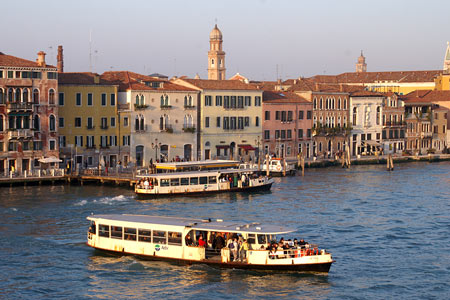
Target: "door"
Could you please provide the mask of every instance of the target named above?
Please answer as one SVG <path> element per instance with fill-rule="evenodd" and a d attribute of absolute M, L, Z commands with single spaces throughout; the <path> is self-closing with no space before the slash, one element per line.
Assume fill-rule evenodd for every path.
<path fill-rule="evenodd" d="M 136 146 L 136 166 L 140 167 L 143 166 L 144 148 L 144 146 L 140 145 L 141 146 Z"/>
<path fill-rule="evenodd" d="M 188 144 L 184 145 L 184 158 L 186 161 L 190 161 L 192 157 L 192 146 L 191 144 Z"/>

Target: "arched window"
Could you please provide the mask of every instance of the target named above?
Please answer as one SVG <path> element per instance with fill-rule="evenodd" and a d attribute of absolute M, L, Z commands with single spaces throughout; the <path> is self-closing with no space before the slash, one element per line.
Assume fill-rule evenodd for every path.
<path fill-rule="evenodd" d="M 4 104 L 6 100 L 6 96 L 3 88 L 0 88 L 0 104 Z"/>
<path fill-rule="evenodd" d="M 52 89 L 50 89 L 49 92 L 49 103 L 50 105 L 54 105 L 55 103 L 55 91 Z"/>
<path fill-rule="evenodd" d="M 2 115 L 0 115 L 0 132 L 3 132 L 4 130 L 4 116 Z M 1 148 L 0 150 L 2 150 Z"/>
<path fill-rule="evenodd" d="M 186 115 L 185 114 L 184 119 L 183 127 L 186 128 L 188 127 L 188 116 Z M 186 100 L 186 97 L 185 98 Z"/>
<path fill-rule="evenodd" d="M 162 115 L 160 118 L 160 130 L 163 130 L 164 128 L 164 118 Z"/>
<path fill-rule="evenodd" d="M 205 143 L 205 147 L 210 147 L 210 142 L 208 141 L 206 142 Z"/>
<path fill-rule="evenodd" d="M 33 126 L 34 130 L 39 131 L 40 131 L 40 119 L 38 115 L 35 115 L 34 117 Z"/>
<path fill-rule="evenodd" d="M 380 125 L 381 113 L 381 107 L 379 106 L 377 107 L 376 118 L 376 125 Z"/>
<path fill-rule="evenodd" d="M 355 106 L 353 109 L 353 126 L 355 126 L 357 121 L 357 109 Z"/>
<path fill-rule="evenodd" d="M 192 115 L 189 115 L 188 118 L 188 123 L 191 128 L 193 127 L 193 119 Z"/>
<path fill-rule="evenodd" d="M 15 102 L 20 102 L 21 100 L 21 90 L 18 88 L 16 88 L 15 93 Z"/>
<path fill-rule="evenodd" d="M 136 95 L 135 104 L 138 105 L 139 105 L 139 95 Z"/>
<path fill-rule="evenodd" d="M 50 115 L 49 120 L 49 130 L 51 131 L 55 131 L 56 129 L 56 120 L 54 115 Z"/>
<path fill-rule="evenodd" d="M 140 121 L 139 123 L 139 118 L 137 115 L 135 118 L 135 131 L 139 131 L 139 125 Z"/>
<path fill-rule="evenodd" d="M 188 98 L 189 101 L 188 102 L 189 106 L 193 106 L 192 98 L 193 97 L 189 95 L 189 100 Z"/>
<path fill-rule="evenodd" d="M 341 99 L 339 96 L 337 104 L 337 109 L 340 110 L 341 108 Z"/>
<path fill-rule="evenodd" d="M 317 99 L 315 96 L 313 99 L 313 109 L 317 109 Z"/>
<path fill-rule="evenodd" d="M 211 59 L 211 65 L 214 65 L 215 63 L 214 59 Z"/>
<path fill-rule="evenodd" d="M 184 105 L 185 107 L 188 106 L 188 99 L 186 95 L 184 98 Z"/>
<path fill-rule="evenodd" d="M 333 96 L 332 101 L 332 108 L 334 111 L 335 107 L 335 99 Z"/>
<path fill-rule="evenodd" d="M 33 92 L 33 103 L 35 104 L 39 104 L 39 91 L 38 89 L 34 89 Z"/>
<path fill-rule="evenodd" d="M 343 109 L 346 110 L 347 108 L 347 100 L 348 99 L 344 98 L 343 105 Z"/>
<path fill-rule="evenodd" d="M 163 106 L 164 106 L 164 97 L 165 96 L 161 95 L 160 105 Z"/>
<path fill-rule="evenodd" d="M 145 100 L 144 95 L 141 95 L 140 100 L 140 104 L 143 105 L 145 104 Z"/>
<path fill-rule="evenodd" d="M 142 115 L 140 115 L 140 128 L 138 128 L 142 131 L 144 131 L 145 123 L 144 125 L 145 121 L 144 116 Z"/>
<path fill-rule="evenodd" d="M 165 97 L 165 105 L 168 106 L 169 104 L 169 98 L 167 94 Z"/>
<path fill-rule="evenodd" d="M 323 98 L 320 98 L 319 108 L 322 109 L 323 109 Z"/>
<path fill-rule="evenodd" d="M 9 88 L 8 91 L 8 100 L 9 102 L 13 102 L 14 96 L 14 92 L 12 88 Z"/>
<path fill-rule="evenodd" d="M 27 88 L 24 88 L 22 94 L 22 101 L 25 102 L 29 102 L 29 92 Z"/>

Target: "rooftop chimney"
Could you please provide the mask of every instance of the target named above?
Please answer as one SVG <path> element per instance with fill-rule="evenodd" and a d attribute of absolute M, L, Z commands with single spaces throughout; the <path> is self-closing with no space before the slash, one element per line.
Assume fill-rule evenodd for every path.
<path fill-rule="evenodd" d="M 64 71 L 63 52 L 63 48 L 62 45 L 60 45 L 58 46 L 57 63 L 57 69 L 59 73 L 65 72 Z"/>
<path fill-rule="evenodd" d="M 41 51 L 37 53 L 38 55 L 38 57 L 36 61 L 39 66 L 44 67 L 46 66 L 45 59 L 45 57 L 46 53 L 42 51 Z"/>
<path fill-rule="evenodd" d="M 100 82 L 100 75 L 96 73 L 94 75 L 94 84 L 99 84 Z"/>

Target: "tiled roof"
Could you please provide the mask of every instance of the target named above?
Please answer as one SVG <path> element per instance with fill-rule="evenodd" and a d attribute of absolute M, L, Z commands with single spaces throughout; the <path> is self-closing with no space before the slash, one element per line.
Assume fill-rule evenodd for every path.
<path fill-rule="evenodd" d="M 193 79 L 183 78 L 184 81 L 204 90 L 258 90 L 256 86 L 249 84 L 244 83 L 238 80 L 213 80 L 197 79 Z"/>
<path fill-rule="evenodd" d="M 366 89 L 362 86 L 342 84 L 335 84 L 315 82 L 309 79 L 300 79 L 302 80 L 297 80 L 295 84 L 288 88 L 288 91 L 296 91 L 294 92 L 305 91 L 317 92 L 328 93 L 349 93 L 363 90 Z"/>
<path fill-rule="evenodd" d="M 100 76 L 98 84 L 103 85 L 115 85 L 111 81 L 107 80 L 98 74 L 89 72 L 67 72 L 63 73 L 59 73 L 58 76 L 58 84 L 65 84 L 70 85 L 68 84 L 83 85 L 96 85 L 95 80 L 94 81 L 95 76 Z"/>
<path fill-rule="evenodd" d="M 107 80 L 119 85 L 119 91 L 134 90 L 138 90 L 142 91 L 146 90 L 163 91 L 194 91 L 196 90 L 176 84 L 175 84 L 167 80 L 161 79 L 140 74 L 128 71 L 109 71 L 102 74 L 101 76 Z M 154 87 L 146 85 L 145 83 L 149 83 L 151 82 L 159 82 L 164 83 L 159 87 Z"/>
<path fill-rule="evenodd" d="M 401 83 L 406 82 L 434 82 L 434 78 L 444 72 L 441 70 L 425 70 L 423 71 L 405 71 L 371 72 L 349 72 L 336 75 L 317 75 L 310 78 L 309 79 L 316 82 L 331 83 L 372 83 L 388 81 L 389 82 L 397 82 Z"/>
<path fill-rule="evenodd" d="M 351 91 L 350 96 L 355 97 L 383 97 L 384 95 L 382 93 L 374 92 L 366 90 L 362 90 L 358 91 L 352 92 Z"/>
<path fill-rule="evenodd" d="M 447 91 L 435 90 L 418 90 L 410 93 L 406 95 L 401 96 L 401 98 L 406 104 L 409 103 L 435 103 L 443 101 L 450 101 L 450 91 L 446 90 Z"/>
<path fill-rule="evenodd" d="M 22 67 L 37 68 L 41 68 L 41 66 L 39 66 L 37 62 L 32 61 L 20 58 L 2 53 L 0 51 L 0 66 L 5 67 Z M 51 65 L 46 65 L 45 68 L 57 68 Z"/>
<path fill-rule="evenodd" d="M 311 102 L 304 98 L 292 92 L 276 91 L 264 91 L 263 94 L 263 102 L 270 103 L 311 103 Z"/>

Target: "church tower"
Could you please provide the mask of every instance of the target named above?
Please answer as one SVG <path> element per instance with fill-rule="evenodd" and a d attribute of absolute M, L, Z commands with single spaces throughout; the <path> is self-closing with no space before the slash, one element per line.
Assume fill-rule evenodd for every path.
<path fill-rule="evenodd" d="M 210 34 L 210 49 L 208 52 L 208 80 L 225 80 L 225 53 L 222 49 L 222 43 L 223 43 L 221 31 L 217 28 L 217 23 Z"/>
<path fill-rule="evenodd" d="M 447 47 L 444 60 L 444 64 L 443 69 L 445 74 L 450 74 L 450 44 L 448 41 L 447 43 Z"/>
<path fill-rule="evenodd" d="M 359 58 L 358 59 L 356 66 L 356 72 L 358 73 L 363 72 L 367 72 L 367 64 L 365 62 L 365 56 L 364 58 L 363 53 L 361 49 L 361 54 Z"/>

